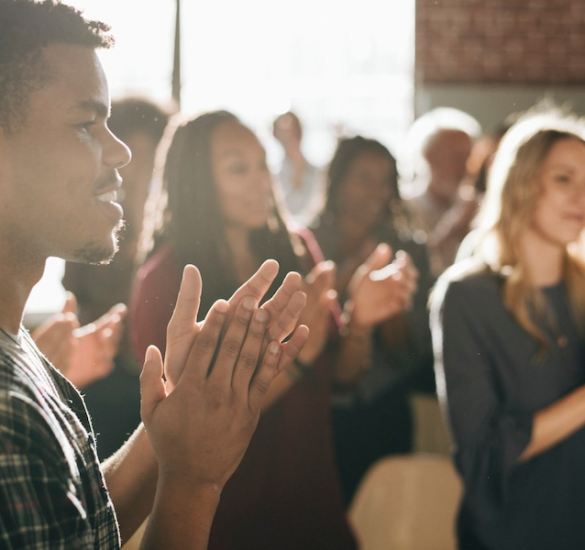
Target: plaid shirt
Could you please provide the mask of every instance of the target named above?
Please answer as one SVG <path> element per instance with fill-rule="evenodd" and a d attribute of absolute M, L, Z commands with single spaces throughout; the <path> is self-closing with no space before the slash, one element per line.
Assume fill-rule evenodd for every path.
<path fill-rule="evenodd" d="M 25 330 L 21 330 L 18 344 L 0 331 L 0 549 L 112 549 L 121 547 L 115 514 L 98 461 L 92 429 L 82 398 L 72 385 L 44 359 Z"/>

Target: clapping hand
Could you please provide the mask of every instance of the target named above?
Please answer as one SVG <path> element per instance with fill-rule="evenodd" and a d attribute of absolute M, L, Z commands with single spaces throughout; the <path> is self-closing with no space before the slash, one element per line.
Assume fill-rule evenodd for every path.
<path fill-rule="evenodd" d="M 119 304 L 112 307 L 108 312 L 92 323 L 80 327 L 76 314 L 77 304 L 74 294 L 68 293 L 64 307 L 60 313 L 54 315 L 33 331 L 32 336 L 39 348 L 51 362 L 55 366 L 75 385 L 80 388 L 102 378 L 111 372 L 114 365 L 113 359 L 116 355 L 123 330 L 123 320 L 126 314 L 126 306 Z"/>
<path fill-rule="evenodd" d="M 306 303 L 306 296 L 301 290 L 302 277 L 297 273 L 293 272 L 287 274 L 282 284 L 272 297 L 261 306 L 270 316 L 264 342 L 264 347 L 271 341 L 281 342 L 290 335 L 286 343 L 281 345 L 282 353 L 277 367 L 279 372 L 291 363 L 296 357 L 308 338 L 308 328 L 303 326 L 295 330 L 300 314 Z M 192 266 L 188 266 L 184 276 L 188 276 L 184 291 L 182 286 L 167 332 L 167 341 L 164 370 L 169 390 L 178 382 L 192 346 L 205 321 L 196 324 L 196 319 L 200 301 L 202 283 L 197 269 Z M 237 290 L 228 301 L 229 307 L 226 320 L 231 320 L 235 306 L 246 296 L 251 297 L 257 306 L 270 287 L 278 272 L 279 266 L 275 260 L 266 260 L 251 278 Z"/>
<path fill-rule="evenodd" d="M 171 483 L 178 479 L 189 488 L 191 483 L 222 487 L 239 463 L 258 422 L 263 397 L 276 374 L 292 362 L 308 338 L 308 329 L 304 326 L 295 327 L 306 299 L 305 294 L 300 291 L 301 279 L 297 273 L 289 273 L 273 297 L 259 309 L 258 304 L 277 274 L 279 264 L 269 260 L 227 301 L 221 300 L 215 303 L 202 323 L 196 323 L 202 284 L 198 270 L 193 266 L 186 266 L 175 310 L 167 331 L 167 350 L 164 362 L 159 351 L 153 345 L 148 349 L 141 379 L 142 400 L 141 414 L 159 463 L 159 477 Z M 290 334 L 287 343 L 281 341 Z M 163 380 L 163 367 L 167 382 Z"/>
<path fill-rule="evenodd" d="M 301 314 L 299 322 L 308 326 L 310 331 L 308 340 L 299 354 L 299 360 L 305 364 L 312 364 L 322 351 L 329 336 L 332 303 L 336 300 L 337 294 L 334 289 L 335 279 L 335 264 L 330 261 L 324 261 L 317 264 L 304 279 L 302 287 L 307 296 L 307 304 Z"/>
<path fill-rule="evenodd" d="M 394 261 L 388 264 L 392 253 L 391 248 L 386 244 L 379 244 L 368 258 L 356 271 L 348 287 L 348 299 L 345 310 L 350 317 L 353 324 L 365 327 L 370 327 L 406 310 L 411 306 L 413 296 L 417 288 L 418 273 L 409 255 L 402 251 L 397 252 Z"/>

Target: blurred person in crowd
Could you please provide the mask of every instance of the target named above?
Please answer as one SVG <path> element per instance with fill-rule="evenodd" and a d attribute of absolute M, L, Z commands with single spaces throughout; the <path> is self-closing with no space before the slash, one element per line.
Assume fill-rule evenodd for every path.
<path fill-rule="evenodd" d="M 407 199 L 406 203 L 412 218 L 413 227 L 425 233 L 433 274 L 437 276 L 453 263 L 459 244 L 467 233 L 478 206 L 473 186 L 465 183 L 467 163 L 474 141 L 481 133 L 481 127 L 475 119 L 466 113 L 454 108 L 439 107 L 423 115 L 413 123 L 406 140 L 408 153 L 414 172 L 414 180 L 409 184 L 421 190 L 416 195 Z"/>
<path fill-rule="evenodd" d="M 482 134 L 474 143 L 467 162 L 467 177 L 473 184 L 481 200 L 487 188 L 487 175 L 496 151 L 501 140 L 512 123 L 512 114 L 506 121 L 495 125 Z"/>
<path fill-rule="evenodd" d="M 585 264 L 574 246 L 582 240 L 585 226 L 585 122 L 555 111 L 530 113 L 519 119 L 503 137 L 490 170 L 486 197 L 480 216 L 475 256 L 450 268 L 439 280 L 431 302 L 431 322 L 436 365 L 436 385 L 454 440 L 454 462 L 463 480 L 464 490 L 457 525 L 460 549 L 579 549 L 585 546 L 582 511 L 585 507 L 585 478 L 582 467 L 585 456 Z"/>
<path fill-rule="evenodd" d="M 473 255 L 478 235 L 477 226 L 477 213 L 481 211 L 481 205 L 487 190 L 487 185 L 489 173 L 497 149 L 501 140 L 519 114 L 512 114 L 503 122 L 493 127 L 478 139 L 475 143 L 468 161 L 468 177 L 475 191 L 475 195 L 479 208 L 470 225 L 470 230 L 461 242 L 455 258 L 455 262 L 465 259 Z"/>
<path fill-rule="evenodd" d="M 234 290 L 266 258 L 275 258 L 285 271 L 294 270 L 303 274 L 307 303 L 300 320 L 310 328 L 309 338 L 294 364 L 278 377 L 269 391 L 257 433 L 241 464 L 223 492 L 209 542 L 209 549 L 252 548 L 262 550 L 329 547 L 340 550 L 357 546 L 347 521 L 332 449 L 329 416 L 329 400 L 331 384 L 351 385 L 359 379 L 368 360 L 370 327 L 409 305 L 411 276 L 404 265 L 395 265 L 396 276 L 386 276 L 382 271 L 391 256 L 388 247 L 378 247 L 367 257 L 350 290 L 343 318 L 333 291 L 334 265 L 324 261 L 312 234 L 305 228 L 288 229 L 275 199 L 264 149 L 255 134 L 230 112 L 216 110 L 182 122 L 172 136 L 164 165 L 164 186 L 167 196 L 162 235 L 155 240 L 158 244 L 138 273 L 130 311 L 133 342 L 139 356 L 151 341 L 164 346 L 165 327 L 172 310 L 183 265 L 194 261 L 201 271 L 205 287 L 200 301 L 203 313 L 217 295 Z"/>
<path fill-rule="evenodd" d="M 303 130 L 300 119 L 295 113 L 289 111 L 276 117 L 273 122 L 273 135 L 283 148 L 284 157 L 275 182 L 283 198 L 284 206 L 295 221 L 302 225 L 307 225 L 314 217 L 322 205 L 323 194 L 322 171 L 308 161 L 302 149 Z"/>
<path fill-rule="evenodd" d="M 340 139 L 327 171 L 326 205 L 312 229 L 325 257 L 336 264 L 336 289 L 343 304 L 347 296 L 348 286 L 358 267 L 380 243 L 387 243 L 395 253 L 396 261 L 418 275 L 418 288 L 414 295 L 411 308 L 397 312 L 394 316 L 373 327 L 368 336 L 371 340 L 370 367 L 357 387 L 347 391 L 338 391 L 333 401 L 332 416 L 335 446 L 346 502 L 349 503 L 358 484 L 366 470 L 378 459 L 391 454 L 411 452 L 413 442 L 413 419 L 408 396 L 415 390 L 434 392 L 432 352 L 427 310 L 428 293 L 433 283 L 426 247 L 412 239 L 399 191 L 396 161 L 388 149 L 377 140 L 357 136 Z"/>

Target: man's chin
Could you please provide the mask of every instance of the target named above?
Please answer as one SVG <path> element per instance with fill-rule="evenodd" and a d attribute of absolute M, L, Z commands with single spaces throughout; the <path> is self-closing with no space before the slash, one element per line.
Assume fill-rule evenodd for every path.
<path fill-rule="evenodd" d="M 79 263 L 83 263 L 97 265 L 107 265 L 113 258 L 118 249 L 117 242 L 116 245 L 112 247 L 105 247 L 101 244 L 91 243 L 83 248 L 78 250 L 73 256 L 72 261 Z"/>
<path fill-rule="evenodd" d="M 74 255 L 71 261 L 96 265 L 105 265 L 109 264 L 119 249 L 119 238 L 118 236 L 124 224 L 120 222 L 117 227 L 113 230 L 111 240 L 109 244 L 94 242 L 87 243 L 83 248 L 78 249 Z"/>

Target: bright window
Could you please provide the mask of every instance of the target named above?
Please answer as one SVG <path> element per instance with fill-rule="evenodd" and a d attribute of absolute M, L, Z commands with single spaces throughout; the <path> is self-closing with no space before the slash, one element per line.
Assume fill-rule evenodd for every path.
<path fill-rule="evenodd" d="M 282 154 L 271 136 L 271 122 L 275 115 L 290 109 L 299 115 L 304 126 L 306 156 L 316 164 L 325 164 L 331 155 L 338 135 L 358 133 L 379 139 L 395 152 L 413 117 L 414 0 L 290 0 L 214 0 L 210 2 L 182 0 L 182 109 L 189 114 L 216 108 L 230 109 L 256 130 L 265 143 L 272 163 Z M 103 20 L 112 26 L 117 43 L 114 49 L 100 54 L 109 80 L 112 96 L 142 90 L 161 100 L 170 99 L 176 0 L 67 0 L 85 11 L 86 16 Z M 36 291 L 29 305 L 30 309 L 55 310 L 63 299 L 63 293 L 50 291 L 45 280 L 41 289 Z M 52 262 L 47 270 L 47 278 L 59 282 L 62 266 L 57 262 Z"/>

